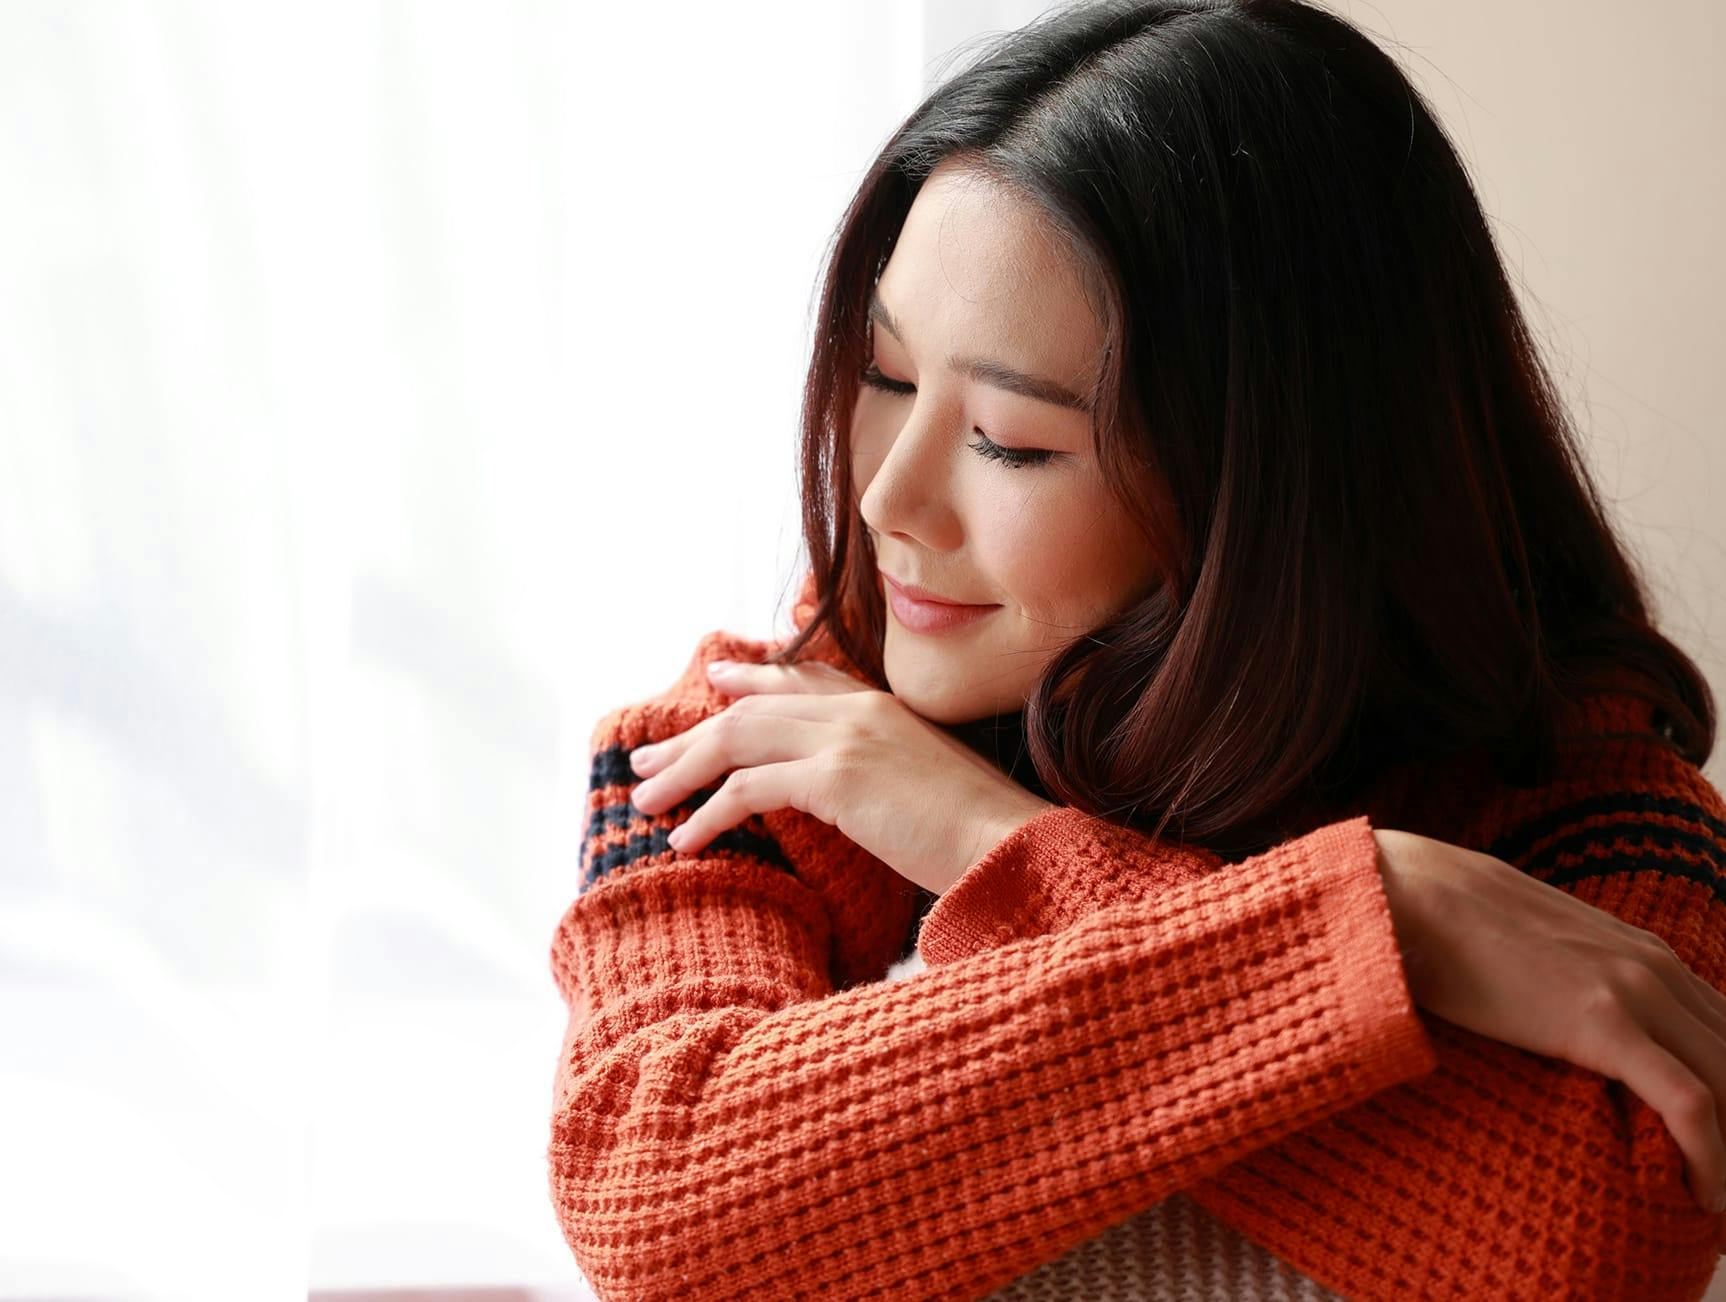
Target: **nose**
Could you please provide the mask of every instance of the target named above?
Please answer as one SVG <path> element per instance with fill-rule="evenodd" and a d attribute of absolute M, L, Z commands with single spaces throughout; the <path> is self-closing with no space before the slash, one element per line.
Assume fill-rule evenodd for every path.
<path fill-rule="evenodd" d="M 963 539 L 963 530 L 951 496 L 951 435 L 943 423 L 926 420 L 919 422 L 914 412 L 897 432 L 884 435 L 884 451 L 862 446 L 854 472 L 862 488 L 858 511 L 867 525 L 876 535 L 890 535 L 937 551 L 955 550 Z"/>

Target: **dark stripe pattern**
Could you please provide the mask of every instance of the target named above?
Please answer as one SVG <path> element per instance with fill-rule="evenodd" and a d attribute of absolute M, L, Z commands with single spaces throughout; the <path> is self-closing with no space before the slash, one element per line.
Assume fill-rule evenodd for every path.
<path fill-rule="evenodd" d="M 1726 822 L 1692 802 L 1674 797 L 1640 793 L 1612 793 L 1584 799 L 1533 818 L 1488 846 L 1483 852 L 1513 864 L 1553 886 L 1562 887 L 1588 878 L 1646 870 L 1707 885 L 1717 901 L 1726 904 Z M 1537 842 L 1587 818 L 1618 816 L 1617 821 L 1561 835 L 1529 859 L 1529 849 Z M 1586 858 L 1580 863 L 1548 872 L 1561 856 L 1577 856 L 1596 846 L 1611 849 L 1607 857 Z M 1695 831 L 1649 820 L 1655 814 L 1681 819 L 1699 826 Z M 1637 851 L 1682 851 L 1701 862 L 1662 857 Z"/>
<path fill-rule="evenodd" d="M 640 781 L 629 764 L 627 747 L 617 744 L 594 753 L 590 770 L 589 791 L 622 787 L 622 797 L 595 808 L 584 833 L 582 853 L 583 871 L 580 891 L 586 892 L 600 879 L 656 855 L 673 853 L 667 839 L 674 826 L 652 826 L 651 820 L 675 815 L 678 823 L 705 804 L 718 790 L 717 786 L 696 791 L 685 800 L 652 817 L 634 809 L 629 798 Z M 755 858 L 777 869 L 797 875 L 777 841 L 769 835 L 748 830 L 746 826 L 734 826 L 716 835 L 700 853 L 733 852 Z M 596 851 L 597 840 L 612 829 L 628 829 L 639 823 L 642 828 L 623 841 Z"/>

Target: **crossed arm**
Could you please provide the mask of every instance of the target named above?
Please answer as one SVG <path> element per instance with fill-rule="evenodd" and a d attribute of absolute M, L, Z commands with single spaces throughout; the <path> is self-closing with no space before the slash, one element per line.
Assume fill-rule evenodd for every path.
<path fill-rule="evenodd" d="M 1311 1276 L 1352 1296 L 1549 1296 L 1566 1290 L 1699 1296 L 1713 1267 L 1716 1220 L 1697 1211 L 1664 1124 L 1613 1082 L 1419 1016 L 1408 1001 L 1367 819 L 1329 825 L 1238 864 L 1057 809 L 1011 835 L 940 899 L 919 940 L 929 970 L 893 984 L 850 983 L 884 971 L 909 921 L 910 896 L 892 874 L 860 862 L 833 830 L 790 810 L 752 820 L 693 859 L 671 859 L 662 838 L 688 810 L 632 816 L 625 750 L 686 728 L 705 706 L 665 700 L 614 713 L 596 731 L 584 888 L 558 926 L 551 961 L 570 1010 L 554 1091 L 549 1177 L 561 1228 L 589 1279 L 605 1298 L 780 1295 L 977 1297 L 1178 1190 Z M 1663 936 L 1709 981 L 1721 980 L 1720 851 L 1726 824 L 1705 783 L 1660 797 L 1675 804 L 1615 815 L 1590 802 L 1561 812 L 1524 857 L 1564 869 L 1579 857 L 1603 869 L 1566 887 Z"/>

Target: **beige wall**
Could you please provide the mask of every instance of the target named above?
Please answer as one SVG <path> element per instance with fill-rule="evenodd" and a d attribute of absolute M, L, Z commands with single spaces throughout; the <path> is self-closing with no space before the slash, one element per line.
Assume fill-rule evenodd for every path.
<path fill-rule="evenodd" d="M 1726 9 L 1709 0 L 1663 0 L 1630 8 L 1597 0 L 1489 3 L 1484 0 L 1385 0 L 1377 6 L 1337 1 L 1328 6 L 1378 37 L 1427 96 L 1463 154 L 1533 328 L 1568 399 L 1597 482 L 1646 573 L 1662 629 L 1697 661 L 1726 709 L 1726 422 L 1719 391 L 1726 357 L 1726 148 L 1726 83 L 1718 69 L 1726 50 Z M 1718 786 L 1726 782 L 1725 738 L 1703 769 Z"/>
<path fill-rule="evenodd" d="M 1384 0 L 1377 4 L 1333 0 L 1325 6 L 1369 32 L 1393 55 L 1431 103 L 1464 156 L 1530 320 L 1572 409 L 1596 480 L 1645 570 L 1662 629 L 1698 662 L 1726 711 L 1726 424 L 1720 389 L 1726 365 L 1726 76 L 1726 7 L 1713 0 L 1658 0 L 1631 8 L 1598 0 Z M 981 32 L 1016 26 L 1044 10 L 1040 3 L 956 2 L 930 4 L 925 27 L 928 76 L 938 77 L 952 51 Z M 1704 770 L 1717 785 L 1726 785 L 1725 736 Z"/>

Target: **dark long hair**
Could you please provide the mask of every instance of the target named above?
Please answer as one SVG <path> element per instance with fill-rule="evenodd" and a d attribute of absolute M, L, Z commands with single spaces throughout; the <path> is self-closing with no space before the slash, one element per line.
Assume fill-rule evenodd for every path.
<path fill-rule="evenodd" d="M 1060 8 L 995 39 L 927 96 L 884 145 L 843 216 L 830 247 L 803 401 L 800 467 L 804 540 L 814 584 L 814 617 L 777 653 L 787 663 L 822 636 L 880 688 L 885 612 L 850 470 L 849 425 L 868 348 L 866 302 L 924 177 L 949 157 L 985 173 L 1049 216 L 1085 269 L 1108 340 L 1092 420 L 1094 448 L 1112 484 L 1128 485 L 1145 466 L 1165 488 L 1158 501 L 1124 501 L 1167 571 L 1157 591 L 1056 654 L 1014 723 L 1046 795 L 1085 811 L 1245 854 L 1302 830 L 1389 764 L 1478 748 L 1512 781 L 1537 781 L 1554 753 L 1560 710 L 1593 691 L 1626 691 L 1649 701 L 1668 744 L 1699 766 L 1713 749 L 1714 706 L 1698 666 L 1653 626 L 1637 566 L 1614 533 L 1517 302 L 1467 172 L 1427 104 L 1389 56 L 1347 21 L 1296 0 L 1096 0 Z M 973 731 L 999 740 L 1001 719 Z"/>

